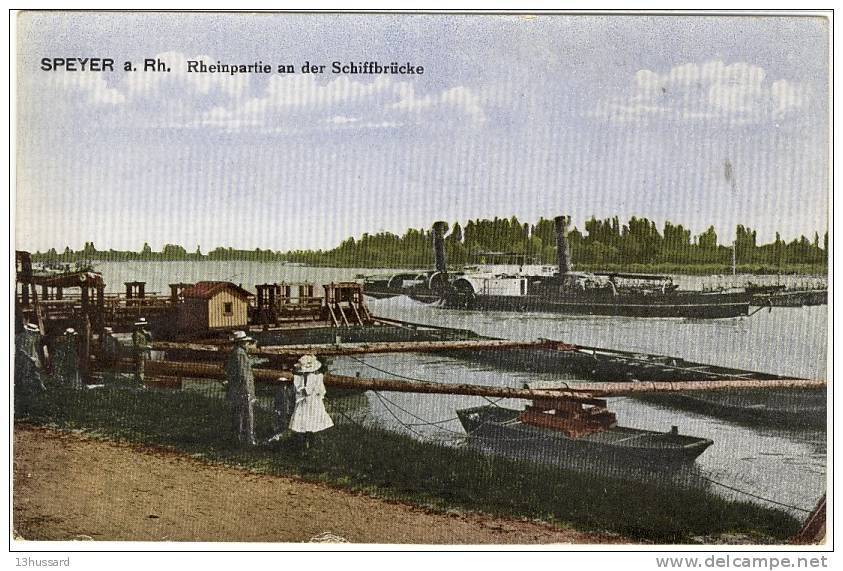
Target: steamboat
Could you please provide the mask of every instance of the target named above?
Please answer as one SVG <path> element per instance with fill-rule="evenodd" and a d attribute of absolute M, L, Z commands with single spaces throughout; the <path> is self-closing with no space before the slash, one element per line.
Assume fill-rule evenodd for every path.
<path fill-rule="evenodd" d="M 447 224 L 439 221 L 433 227 L 435 269 L 431 271 L 364 279 L 364 293 L 371 297 L 382 298 L 404 295 L 419 301 L 453 309 L 495 311 L 540 312 L 580 315 L 596 315 L 632 317 L 729 318 L 748 315 L 751 303 L 758 298 L 757 292 L 680 290 L 670 276 L 611 272 L 591 273 L 574 271 L 567 236 L 570 217 L 560 216 L 555 219 L 557 262 L 556 271 L 548 271 L 546 266 L 527 265 L 515 268 L 477 267 L 449 275 L 447 269 L 444 240 Z"/>

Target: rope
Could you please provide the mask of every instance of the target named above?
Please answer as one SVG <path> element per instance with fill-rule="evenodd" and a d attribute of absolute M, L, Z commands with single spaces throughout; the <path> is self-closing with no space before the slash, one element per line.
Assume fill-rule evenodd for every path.
<path fill-rule="evenodd" d="M 433 426 L 450 422 L 457 421 L 459 420 L 458 416 L 453 418 L 436 421 L 426 421 L 418 423 L 407 423 L 407 426 L 427 426 L 425 425 Z"/>
<path fill-rule="evenodd" d="M 418 426 L 442 424 L 448 422 L 459 420 L 459 417 L 452 418 L 438 421 L 429 421 L 418 416 L 395 403 L 387 399 L 373 390 L 380 397 L 399 409 L 422 422 L 418 424 L 406 424 L 406 426 Z M 380 372 L 395 377 L 402 378 L 407 380 L 430 383 L 432 381 L 405 376 L 377 367 L 358 358 L 349 356 L 353 360 Z M 509 397 L 502 397 L 493 401 L 489 397 L 481 396 L 484 399 L 491 405 L 500 408 L 497 403 Z M 443 385 L 446 383 L 438 383 Z"/>
<path fill-rule="evenodd" d="M 459 420 L 459 417 L 448 419 L 441 421 L 429 421 L 418 416 L 383 397 L 378 391 L 372 391 L 381 401 L 387 411 L 400 425 L 421 438 L 425 437 L 417 431 L 413 430 L 413 426 L 434 426 L 448 421 Z M 501 441 L 517 441 L 521 442 L 534 439 L 532 437 L 504 438 L 499 438 L 488 436 L 482 436 L 466 430 L 465 434 L 436 426 L 439 430 L 458 435 L 462 438 L 470 437 L 475 439 Z M 389 375 L 407 380 L 423 382 L 432 382 L 427 380 L 401 375 L 375 366 L 363 360 L 350 355 L 349 358 L 375 370 Z M 391 409 L 387 406 L 386 401 L 413 417 L 423 422 L 410 424 L 404 422 L 395 415 Z M 487 397 L 481 396 L 492 406 L 501 408 L 496 404 L 507 397 L 502 397 L 494 401 Z"/>
<path fill-rule="evenodd" d="M 429 421 L 402 407 L 376 391 L 372 391 L 382 400 L 388 403 L 421 422 L 416 424 L 402 423 L 405 426 L 433 426 L 447 422 L 458 421 L 459 417 L 450 418 L 438 421 Z M 464 436 L 464 432 L 459 432 L 444 428 L 436 427 L 440 430 Z"/>
<path fill-rule="evenodd" d="M 363 365 L 385 374 L 406 380 L 421 382 L 430 382 L 432 381 L 407 376 L 392 372 L 378 367 L 351 355 L 347 355 L 347 357 Z"/>
<path fill-rule="evenodd" d="M 750 317 L 754 315 L 760 311 L 764 309 L 772 309 L 772 301 L 768 297 L 768 301 L 767 305 L 764 305 L 760 306 L 753 311 L 749 313 L 748 313 L 747 317 Z"/>
<path fill-rule="evenodd" d="M 459 420 L 459 418 L 447 419 L 444 421 L 428 421 L 416 415 L 391 401 L 376 391 L 372 391 L 381 401 L 388 413 L 402 426 L 420 438 L 425 439 L 426 436 L 411 428 L 417 426 L 433 426 L 439 430 L 445 432 L 455 435 L 454 440 L 462 440 L 470 437 L 483 440 L 506 441 L 518 441 L 520 442 L 534 439 L 531 437 L 509 438 L 476 435 L 474 432 L 459 432 L 436 426 L 435 425 L 448 421 Z M 397 408 L 419 420 L 424 421 L 421 423 L 405 423 L 399 418 L 393 412 L 386 403 L 391 404 Z M 493 405 L 497 406 L 495 403 L 486 397 L 483 397 Z"/>
<path fill-rule="evenodd" d="M 381 396 L 377 391 L 373 391 L 374 393 L 382 402 L 386 411 L 390 414 L 396 422 L 407 430 L 415 435 L 422 440 L 428 440 L 427 436 L 419 432 L 412 427 L 403 422 L 389 407 L 384 401 L 384 397 Z M 461 438 L 465 435 L 460 434 Z"/>
<path fill-rule="evenodd" d="M 484 399 L 491 405 L 497 408 L 504 408 L 498 406 L 500 405 L 496 404 L 507 397 L 501 397 L 493 401 L 488 397 L 484 396 L 480 397 Z"/>
<path fill-rule="evenodd" d="M 470 438 L 482 440 L 488 440 L 496 442 L 522 442 L 536 439 L 532 436 L 512 438 L 488 436 L 479 435 L 475 434 L 476 431 L 462 433 L 438 427 L 440 430 L 453 433 L 455 436 L 452 440 L 466 440 Z M 408 424 L 401 421 L 384 403 L 384 406 L 397 422 L 409 430 L 422 437 L 419 433 L 410 429 L 410 427 L 419 425 L 413 424 Z M 389 402 L 386 398 L 374 391 L 373 392 L 380 398 Z M 426 423 L 432 425 L 433 423 Z"/>
<path fill-rule="evenodd" d="M 366 366 L 383 373 L 391 376 L 408 380 L 429 383 L 435 383 L 434 381 L 405 376 L 400 374 L 377 367 L 358 358 L 352 356 L 348 356 L 352 359 Z M 511 397 L 501 397 L 493 401 L 488 397 L 479 395 L 493 406 L 497 406 L 497 403 Z M 410 412 L 404 409 L 403 410 L 412 416 L 416 416 Z M 448 383 L 436 383 L 444 386 Z M 456 417 L 449 420 L 460 420 Z M 446 421 L 436 421 L 438 424 Z M 416 418 L 420 420 L 425 420 L 418 417 Z"/>
<path fill-rule="evenodd" d="M 750 492 L 733 487 L 702 475 L 700 475 L 701 478 L 709 482 L 739 493 L 773 504 L 783 507 L 811 514 L 812 510 L 803 508 L 783 503 L 764 497 L 755 494 Z"/>
<path fill-rule="evenodd" d="M 341 410 L 337 409 L 339 410 L 334 411 L 343 417 L 349 422 L 361 428 L 366 428 L 366 427 L 363 423 L 359 422 L 347 415 L 345 411 Z"/>

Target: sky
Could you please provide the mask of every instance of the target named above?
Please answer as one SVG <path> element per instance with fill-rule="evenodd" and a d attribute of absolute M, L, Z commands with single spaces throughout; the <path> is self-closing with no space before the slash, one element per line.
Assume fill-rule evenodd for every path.
<path fill-rule="evenodd" d="M 759 243 L 827 231 L 829 179 L 828 21 L 821 17 L 504 15 L 69 13 L 20 13 L 17 24 L 16 248 L 32 250 L 79 248 L 89 240 L 99 249 L 140 249 L 145 241 L 157 250 L 169 242 L 205 252 L 218 246 L 280 250 L 332 248 L 351 235 L 427 227 L 434 221 L 517 216 L 524 222 L 568 213 L 580 230 L 589 217 L 641 217 L 683 224 L 697 234 L 714 224 L 722 244 L 732 241 L 736 223 L 757 229 Z M 407 62 L 424 67 L 424 75 L 353 75 L 328 73 L 332 62 Z M 42 71 L 41 58 L 114 58 L 115 72 Z M 188 74 L 188 60 L 237 64 L 269 63 L 273 74 Z M 171 72 L 122 71 L 125 60 L 139 67 L 145 57 L 164 60 Z M 328 65 L 325 74 L 301 74 L 303 63 Z M 294 64 L 295 74 L 274 73 L 279 64 Z"/>

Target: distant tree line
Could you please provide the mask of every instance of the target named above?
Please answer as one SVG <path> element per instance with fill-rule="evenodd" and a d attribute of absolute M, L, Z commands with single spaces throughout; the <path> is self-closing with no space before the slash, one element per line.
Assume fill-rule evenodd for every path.
<path fill-rule="evenodd" d="M 651 269 L 678 272 L 711 271 L 717 273 L 727 270 L 732 264 L 732 244 L 721 244 L 713 225 L 696 236 L 684 226 L 667 221 L 660 232 L 654 221 L 633 217 L 622 225 L 617 217 L 602 220 L 593 217 L 585 222 L 583 230 L 571 228 L 569 238 L 575 269 Z M 431 229 L 411 229 L 400 235 L 388 232 L 364 234 L 359 238 L 350 237 L 332 250 L 276 251 L 258 248 L 251 250 L 218 247 L 203 255 L 199 247 L 192 253 L 180 245 L 166 244 L 159 253 L 144 244 L 140 251 L 97 250 L 90 241 L 79 252 L 66 248 L 60 253 L 54 249 L 33 255 L 34 261 L 58 263 L 102 260 L 125 261 L 173 261 L 236 260 L 270 262 L 291 262 L 322 266 L 374 268 L 385 267 L 430 268 L 433 264 Z M 555 264 L 555 226 L 552 219 L 540 218 L 535 224 L 523 223 L 514 216 L 510 218 L 478 219 L 468 221 L 464 227 L 458 222 L 452 224 L 445 240 L 449 266 L 457 267 L 486 261 L 484 254 L 491 252 L 522 254 L 544 264 Z M 826 272 L 828 259 L 828 232 L 820 239 L 818 232 L 810 239 L 804 236 L 785 243 L 777 233 L 774 242 L 758 245 L 755 230 L 740 224 L 736 229 L 735 254 L 741 271 L 768 273 L 799 271 Z"/>

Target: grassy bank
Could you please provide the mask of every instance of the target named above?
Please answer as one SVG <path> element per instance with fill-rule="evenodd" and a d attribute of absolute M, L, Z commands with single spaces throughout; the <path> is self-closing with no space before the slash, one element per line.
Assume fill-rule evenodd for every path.
<path fill-rule="evenodd" d="M 460 509 L 541 520 L 585 530 L 609 530 L 637 540 L 681 544 L 694 536 L 727 533 L 746 533 L 781 540 L 795 533 L 799 523 L 786 513 L 746 503 L 730 502 L 705 492 L 631 482 L 484 456 L 474 451 L 421 442 L 388 431 L 344 422 L 324 433 L 316 448 L 304 453 L 287 440 L 248 451 L 240 451 L 228 435 L 229 419 L 223 401 L 188 392 L 133 392 L 110 389 L 76 391 L 53 389 L 17 411 L 15 420 L 67 429 L 81 429 L 98 436 L 141 444 L 165 446 L 212 461 L 241 465 L 262 473 L 295 476 L 377 496 L 409 502 L 437 510 Z M 268 438 L 271 421 L 267 412 L 257 410 L 258 437 Z"/>

